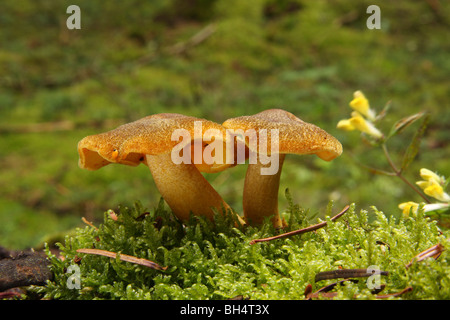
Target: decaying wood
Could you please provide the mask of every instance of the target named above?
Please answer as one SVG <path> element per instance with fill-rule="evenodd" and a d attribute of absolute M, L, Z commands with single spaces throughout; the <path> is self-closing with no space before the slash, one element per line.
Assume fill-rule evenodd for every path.
<path fill-rule="evenodd" d="M 47 280 L 51 280 L 53 277 L 52 273 L 49 268 L 50 262 L 44 254 L 38 252 L 30 251 L 28 252 L 22 252 L 12 256 L 5 257 L 0 260 L 0 292 L 12 288 L 33 285 L 44 285 Z"/>

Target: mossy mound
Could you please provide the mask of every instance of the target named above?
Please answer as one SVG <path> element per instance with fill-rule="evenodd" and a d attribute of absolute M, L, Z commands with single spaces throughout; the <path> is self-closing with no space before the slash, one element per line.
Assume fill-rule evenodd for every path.
<path fill-rule="evenodd" d="M 450 272 L 448 251 L 444 249 L 450 246 L 448 235 L 441 232 L 435 223 L 421 213 L 414 216 L 396 221 L 374 208 L 370 212 L 363 210 L 357 212 L 354 205 L 338 221 L 332 221 L 327 217 L 326 227 L 302 235 L 250 245 L 251 240 L 279 234 L 268 222 L 260 227 L 250 227 L 236 228 L 231 217 L 217 216 L 215 224 L 195 217 L 184 225 L 177 221 L 161 201 L 160 205 L 150 213 L 138 203 L 132 208 L 119 208 L 116 220 L 111 218 L 110 212 L 105 212 L 104 223 L 97 228 L 90 226 L 78 229 L 75 235 L 66 237 L 65 243 L 60 245 L 62 258 L 49 254 L 55 279 L 37 290 L 50 299 L 228 299 L 238 296 L 253 300 L 304 299 L 306 286 L 311 285 L 313 291 L 337 281 L 333 279 L 314 282 L 318 272 L 341 269 L 362 269 L 374 266 L 390 274 L 381 276 L 380 283 L 384 294 L 398 293 L 407 288 L 413 289 L 395 298 L 400 299 L 450 299 Z M 333 288 L 335 299 L 373 299 L 378 297 L 368 288 L 368 278 L 359 278 L 354 281 L 344 283 Z M 77 253 L 79 248 L 95 248 L 144 258 L 165 266 L 167 270 L 157 270 L 132 263 L 101 256 Z M 285 215 L 289 223 L 288 231 L 308 226 L 307 212 L 292 204 Z M 438 243 L 442 245 L 444 250 L 438 259 L 430 258 L 407 266 L 417 254 Z M 80 289 L 70 289 L 68 284 L 73 278 L 72 265 L 79 266 Z M 331 205 L 328 214 L 331 215 Z"/>

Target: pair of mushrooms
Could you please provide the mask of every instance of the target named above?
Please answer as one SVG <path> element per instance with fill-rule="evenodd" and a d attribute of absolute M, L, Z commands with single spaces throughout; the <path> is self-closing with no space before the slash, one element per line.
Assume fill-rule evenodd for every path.
<path fill-rule="evenodd" d="M 109 164 L 116 163 L 133 166 L 143 163 L 149 167 L 158 190 L 175 215 L 182 221 L 187 220 L 190 214 L 202 215 L 212 219 L 215 211 L 232 210 L 228 205 L 204 177 L 201 172 L 211 173 L 223 171 L 250 158 L 244 184 L 243 203 L 244 219 L 236 214 L 237 218 L 241 224 L 261 224 L 268 216 L 276 228 L 283 227 L 278 210 L 278 192 L 281 170 L 286 154 L 315 154 L 324 160 L 331 161 L 342 153 L 342 146 L 337 139 L 315 125 L 304 122 L 289 112 L 279 109 L 270 109 L 251 116 L 245 116 L 229 119 L 221 125 L 208 120 L 173 113 L 155 114 L 121 126 L 108 132 L 85 137 L 78 143 L 79 165 L 82 169 L 96 170 Z M 263 170 L 274 164 L 266 162 L 267 156 L 276 156 L 276 171 L 269 174 L 261 174 Z M 235 132 L 255 132 L 257 144 L 253 139 L 245 138 Z M 173 139 L 174 130 L 183 130 L 185 139 Z M 196 159 L 196 161 L 174 161 L 174 152 L 184 159 Z M 244 157 L 237 157 L 239 150 L 244 150 Z M 214 161 L 203 157 L 209 153 Z M 262 142 L 265 142 L 266 150 L 261 150 Z M 214 154 L 222 149 L 223 154 Z M 198 158 L 198 150 L 202 156 Z M 276 154 L 270 154 L 274 149 Z M 210 148 L 214 144 L 216 148 Z"/>

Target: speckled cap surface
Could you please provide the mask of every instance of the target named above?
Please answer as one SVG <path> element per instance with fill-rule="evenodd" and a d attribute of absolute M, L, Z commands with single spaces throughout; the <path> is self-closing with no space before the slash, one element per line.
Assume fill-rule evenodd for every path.
<path fill-rule="evenodd" d="M 258 140 L 258 145 L 266 143 L 271 146 L 271 143 L 277 144 L 278 152 L 284 154 L 315 154 L 324 160 L 330 161 L 339 156 L 342 152 L 342 145 L 336 138 L 317 126 L 303 121 L 291 113 L 281 109 L 270 109 L 250 116 L 243 116 L 229 119 L 222 124 L 226 128 L 232 130 L 242 130 L 247 133 L 252 131 L 256 133 Z M 247 147 L 254 152 L 258 152 L 254 145 L 246 141 Z M 272 130 L 277 130 L 278 136 L 278 140 L 274 135 Z M 267 150 L 269 154 L 271 149 L 269 146 Z"/>
<path fill-rule="evenodd" d="M 177 129 L 183 129 L 193 138 L 199 136 L 198 128 L 201 123 L 201 139 L 210 139 L 212 132 L 219 132 L 226 138 L 226 131 L 224 127 L 212 121 L 174 113 L 164 113 L 148 116 L 136 121 L 122 125 L 108 132 L 88 136 L 84 138 L 78 143 L 79 165 L 82 169 L 96 170 L 109 164 L 114 163 L 136 166 L 143 162 L 146 155 L 156 155 L 171 152 L 173 148 L 180 144 L 180 140 L 172 141 L 172 134 Z M 185 145 L 189 143 L 193 140 L 184 141 Z M 222 167 L 218 171 L 226 168 L 226 166 Z M 212 131 L 208 129 L 213 129 L 219 131 Z"/>

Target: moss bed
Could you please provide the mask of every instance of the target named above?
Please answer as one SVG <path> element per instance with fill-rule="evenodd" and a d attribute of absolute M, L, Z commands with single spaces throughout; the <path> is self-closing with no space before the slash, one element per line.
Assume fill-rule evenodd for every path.
<path fill-rule="evenodd" d="M 63 244 L 59 244 L 61 252 L 57 257 L 47 249 L 55 279 L 44 286 L 35 288 L 48 299 L 77 299 L 190 300 L 211 299 L 220 300 L 237 298 L 256 300 L 329 299 L 450 299 L 450 272 L 448 252 L 449 242 L 448 231 L 441 231 L 435 222 L 421 212 L 407 218 L 393 219 L 374 207 L 369 210 L 358 210 L 354 204 L 341 218 L 334 221 L 330 219 L 335 210 L 330 203 L 325 219 L 311 218 L 309 212 L 291 203 L 283 215 L 289 225 L 282 233 L 306 227 L 319 221 L 328 221 L 325 227 L 300 235 L 250 245 L 251 240 L 277 235 L 281 232 L 273 228 L 269 222 L 259 227 L 236 227 L 232 218 L 217 215 L 215 224 L 194 216 L 184 225 L 174 218 L 161 201 L 158 207 L 149 211 L 137 203 L 132 207 L 122 207 L 114 212 L 110 210 L 104 214 L 104 222 L 98 226 L 90 225 L 77 229 L 74 235 L 67 236 Z M 386 272 L 378 276 L 377 291 L 370 287 L 371 277 L 361 277 L 343 281 L 339 278 L 320 280 L 319 274 L 325 271 L 374 268 Z M 149 260 L 165 268 L 160 270 L 121 260 L 120 253 Z M 118 253 L 115 258 L 77 252 L 78 249 L 89 249 L 93 248 Z M 439 243 L 440 255 L 417 261 L 418 254 Z M 72 271 L 74 265 L 78 266 L 79 289 L 69 285 L 75 275 Z"/>

